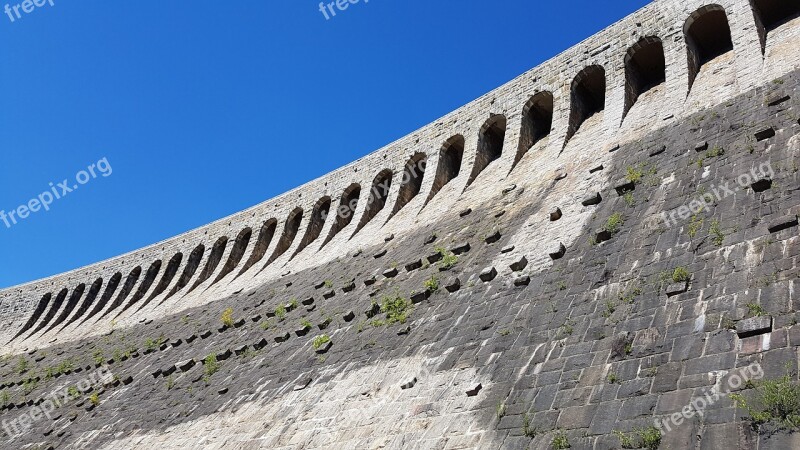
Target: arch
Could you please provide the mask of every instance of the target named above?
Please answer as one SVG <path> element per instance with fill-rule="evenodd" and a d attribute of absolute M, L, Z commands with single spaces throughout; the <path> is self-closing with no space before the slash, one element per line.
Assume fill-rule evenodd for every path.
<path fill-rule="evenodd" d="M 392 171 L 388 169 L 383 169 L 375 178 L 371 187 L 367 205 L 363 215 L 356 229 L 351 238 L 356 234 L 374 218 L 385 206 L 390 189 L 393 175 Z"/>
<path fill-rule="evenodd" d="M 507 122 L 505 115 L 494 115 L 484 123 L 479 134 L 478 149 L 472 172 L 467 183 L 467 187 L 472 184 L 479 174 L 494 161 L 500 158 L 502 154 Z"/>
<path fill-rule="evenodd" d="M 66 320 L 70 313 L 74 311 L 77 305 L 85 292 L 86 286 L 83 282 L 73 290 L 69 298 L 62 311 L 52 323 L 42 334 L 46 334 Z"/>
<path fill-rule="evenodd" d="M 356 212 L 361 192 L 361 187 L 358 183 L 353 183 L 345 189 L 341 197 L 339 206 L 336 210 L 336 220 L 321 247 L 323 247 L 334 238 L 337 234 L 351 223 Z"/>
<path fill-rule="evenodd" d="M 625 90 L 625 102 L 623 114 L 623 120 L 641 95 L 650 90 L 666 82 L 666 64 L 663 43 L 660 38 L 653 36 L 648 36 L 641 39 L 627 50 L 624 63 L 626 79 Z"/>
<path fill-rule="evenodd" d="M 727 15 L 724 8 L 717 4 L 705 6 L 693 12 L 684 24 L 684 34 L 687 45 L 689 86 L 690 91 L 701 69 L 705 64 L 734 49 Z"/>
<path fill-rule="evenodd" d="M 528 101 L 523 109 L 523 113 L 518 151 L 514 163 L 515 166 L 534 145 L 550 134 L 552 128 L 554 105 L 554 98 L 552 93 L 548 91 L 544 91 L 534 94 Z"/>
<path fill-rule="evenodd" d="M 201 243 L 192 251 L 182 274 L 175 286 L 165 298 L 164 301 L 168 299 L 188 285 L 194 275 L 199 267 L 205 251 L 205 246 Z"/>
<path fill-rule="evenodd" d="M 101 320 L 107 316 L 122 304 L 133 289 L 138 281 L 142 271 L 141 266 L 137 266 L 131 271 L 127 277 L 122 289 L 117 296 L 117 298 L 113 301 L 111 305 L 97 320 L 97 321 Z"/>
<path fill-rule="evenodd" d="M 33 313 L 25 324 L 16 334 L 9 342 L 10 342 L 17 338 L 23 334 L 31 328 L 39 319 L 46 309 L 50 302 L 52 298 L 52 293 L 46 293 L 40 300 L 37 304 L 36 308 Z"/>
<path fill-rule="evenodd" d="M 602 112 L 605 108 L 606 80 L 605 69 L 599 65 L 593 65 L 585 68 L 574 78 L 571 84 L 571 100 L 570 115 L 567 135 L 565 145 L 578 131 L 584 122 L 595 114 Z"/>
<path fill-rule="evenodd" d="M 116 317 L 120 316 L 145 296 L 155 281 L 161 268 L 162 264 L 162 260 L 155 260 L 148 269 L 136 293 L 117 315 Z M 146 303 L 142 305 L 142 307 L 146 305 Z"/>
<path fill-rule="evenodd" d="M 220 273 L 212 284 L 219 282 L 221 280 L 235 269 L 241 261 L 246 251 L 252 236 L 252 228 L 246 226 L 238 235 L 235 241 L 227 262 L 226 263 Z"/>
<path fill-rule="evenodd" d="M 289 213 L 285 224 L 284 229 L 273 254 L 266 263 L 268 265 L 281 256 L 290 248 L 299 230 L 302 220 L 304 211 L 301 207 L 297 207 Z"/>
<path fill-rule="evenodd" d="M 266 253 L 272 241 L 277 225 L 277 220 L 273 218 L 266 221 L 262 226 L 254 249 L 247 261 L 237 276 L 240 276 L 261 260 Z"/>
<path fill-rule="evenodd" d="M 104 292 L 102 296 L 91 312 L 87 316 L 81 323 L 84 323 L 93 317 L 100 312 L 104 308 L 108 301 L 113 295 L 117 288 L 121 280 L 122 276 L 121 272 L 116 272 L 109 281 Z"/>
<path fill-rule="evenodd" d="M 761 45 L 762 53 L 766 51 L 767 38 L 769 33 L 785 23 L 800 16 L 800 3 L 796 0 L 750 0 L 750 4 L 753 11 Z"/>
<path fill-rule="evenodd" d="M 68 320 L 60 330 L 62 330 L 74 322 L 87 312 L 92 303 L 96 300 L 101 288 L 103 284 L 103 278 L 98 278 L 91 286 L 83 302 L 76 312 L 69 321 Z"/>
<path fill-rule="evenodd" d="M 427 162 L 427 155 L 424 153 L 416 152 L 409 160 L 406 164 L 403 172 L 403 176 L 397 199 L 392 212 L 387 220 L 389 220 L 418 195 L 421 189 Z"/>
<path fill-rule="evenodd" d="M 52 303 L 50 308 L 47 313 L 42 320 L 38 325 L 25 339 L 29 338 L 37 333 L 42 329 L 49 324 L 52 319 L 53 319 L 63 303 L 69 291 L 65 288 L 61 290 Z"/>
<path fill-rule="evenodd" d="M 426 201 L 426 205 L 446 185 L 460 174 L 465 145 L 465 138 L 461 135 L 456 135 L 447 140 L 440 151 L 437 169 L 431 191 Z"/>
<path fill-rule="evenodd" d="M 306 232 L 297 249 L 291 258 L 293 258 L 318 238 L 321 233 L 330 211 L 330 207 L 332 202 L 330 197 L 326 196 L 320 199 L 319 199 L 313 208 L 310 220 Z"/>
<path fill-rule="evenodd" d="M 209 278 L 212 276 L 223 256 L 228 242 L 228 236 L 224 236 L 219 238 L 212 247 L 211 252 L 204 268 L 196 282 L 192 286 L 186 294 L 190 293 Z"/>
<path fill-rule="evenodd" d="M 161 279 L 161 280 L 147 300 L 140 308 L 141 309 L 154 298 L 162 293 L 167 289 L 177 273 L 183 258 L 183 252 L 179 252 L 173 256 L 168 263 L 164 274 Z"/>

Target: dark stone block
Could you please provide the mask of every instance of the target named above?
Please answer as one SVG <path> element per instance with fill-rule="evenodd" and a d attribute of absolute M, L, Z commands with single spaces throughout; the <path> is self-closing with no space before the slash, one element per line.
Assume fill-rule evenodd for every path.
<path fill-rule="evenodd" d="M 755 137 L 758 142 L 766 140 L 771 138 L 775 136 L 776 134 L 775 129 L 771 127 L 766 129 L 765 129 L 755 133 Z"/>
<path fill-rule="evenodd" d="M 246 352 L 248 348 L 248 345 L 244 344 L 246 345 L 242 345 L 238 346 L 233 350 L 235 355 L 240 356 Z"/>
<path fill-rule="evenodd" d="M 775 233 L 798 225 L 798 219 L 797 215 L 788 215 L 773 220 L 769 223 L 768 227 L 769 233 Z"/>
<path fill-rule="evenodd" d="M 603 164 L 596 166 L 589 169 L 589 173 L 592 174 L 603 170 L 604 168 Z"/>
<path fill-rule="evenodd" d="M 581 204 L 584 206 L 593 206 L 598 204 L 602 202 L 602 197 L 599 192 L 595 192 L 587 195 L 582 199 Z"/>
<path fill-rule="evenodd" d="M 759 193 L 763 192 L 772 188 L 772 180 L 768 178 L 763 178 L 758 180 L 751 184 L 751 188 L 754 192 Z"/>
<path fill-rule="evenodd" d="M 344 286 L 342 287 L 342 291 L 346 293 L 353 291 L 355 288 L 355 283 L 351 281 Z"/>
<path fill-rule="evenodd" d="M 667 296 L 672 296 L 680 294 L 686 292 L 688 289 L 688 282 L 681 282 L 677 283 L 672 283 L 667 286 L 665 290 Z"/>
<path fill-rule="evenodd" d="M 451 293 L 455 292 L 459 290 L 461 286 L 461 282 L 459 278 L 455 277 L 449 279 L 445 285 L 445 289 L 449 292 Z"/>
<path fill-rule="evenodd" d="M 193 359 L 189 359 L 178 363 L 174 366 L 182 372 L 185 372 L 189 370 L 193 367 L 194 367 L 196 363 Z"/>
<path fill-rule="evenodd" d="M 412 303 L 416 304 L 420 303 L 425 300 L 429 297 L 430 293 L 429 291 L 425 290 L 425 291 L 414 293 L 410 296 L 410 301 L 411 299 Z"/>
<path fill-rule="evenodd" d="M 467 389 L 466 394 L 468 397 L 472 397 L 477 395 L 482 389 L 483 387 L 481 383 L 480 383 L 473 385 Z"/>
<path fill-rule="evenodd" d="M 335 291 L 333 290 L 331 290 L 323 294 L 323 298 L 327 300 L 328 299 L 333 298 L 335 295 Z"/>
<path fill-rule="evenodd" d="M 451 252 L 456 255 L 460 255 L 469 251 L 470 251 L 471 247 L 469 243 L 462 243 L 451 249 Z"/>
<path fill-rule="evenodd" d="M 772 316 L 761 316 L 739 321 L 736 325 L 736 332 L 740 339 L 772 332 L 772 327 L 773 321 Z"/>
<path fill-rule="evenodd" d="M 708 141 L 699 141 L 695 146 L 695 150 L 698 152 L 704 151 L 708 149 L 709 148 L 709 144 Z"/>
<path fill-rule="evenodd" d="M 518 272 L 523 270 L 528 265 L 528 261 L 526 257 L 522 256 L 520 259 L 510 265 L 511 270 L 514 272 Z"/>
<path fill-rule="evenodd" d="M 549 217 L 550 221 L 557 221 L 564 215 L 559 207 L 555 207 L 551 209 L 549 213 Z"/>
<path fill-rule="evenodd" d="M 350 311 L 342 316 L 345 321 L 345 322 L 349 322 L 353 320 L 355 317 L 355 313 L 352 311 Z"/>
<path fill-rule="evenodd" d="M 504 254 L 512 252 L 515 248 L 515 246 L 511 245 L 506 247 L 505 247 L 500 250 L 501 253 Z"/>
<path fill-rule="evenodd" d="M 566 249 L 563 243 L 560 242 L 553 245 L 548 252 L 550 257 L 554 260 L 560 259 L 565 255 Z"/>
<path fill-rule="evenodd" d="M 295 333 L 298 337 L 302 337 L 308 334 L 308 333 L 311 329 L 311 327 L 309 326 L 305 326 L 296 330 L 295 329 Z"/>
<path fill-rule="evenodd" d="M 618 195 L 621 196 L 625 195 L 627 193 L 635 190 L 635 183 L 626 178 L 616 182 L 614 188 Z"/>
<path fill-rule="evenodd" d="M 274 339 L 276 343 L 282 343 L 288 341 L 290 337 L 290 334 L 287 332 L 283 334 L 275 337 Z"/>
<path fill-rule="evenodd" d="M 495 231 L 495 232 L 485 238 L 485 242 L 488 244 L 492 244 L 495 243 L 500 240 L 502 236 L 500 232 L 499 231 Z"/>
<path fill-rule="evenodd" d="M 324 344 L 314 351 L 318 354 L 324 354 L 328 352 L 331 348 L 333 345 L 333 341 L 329 341 Z"/>
<path fill-rule="evenodd" d="M 397 268 L 392 268 L 388 269 L 383 272 L 383 276 L 387 278 L 393 278 L 397 276 L 399 272 L 398 272 Z"/>
<path fill-rule="evenodd" d="M 661 154 L 665 152 L 666 150 L 666 146 L 660 146 L 654 149 L 649 152 L 649 157 L 653 157 Z"/>
<path fill-rule="evenodd" d="M 470 208 L 466 208 L 468 209 L 462 210 L 459 214 L 459 216 L 463 218 L 472 213 L 472 209 Z"/>
<path fill-rule="evenodd" d="M 531 280 L 529 276 L 521 276 L 514 279 L 514 285 L 518 287 L 525 286 L 529 285 Z"/>
<path fill-rule="evenodd" d="M 230 349 L 226 349 L 224 352 L 216 354 L 216 359 L 219 361 L 223 361 L 228 359 L 232 355 L 232 351 Z"/>
<path fill-rule="evenodd" d="M 488 267 L 484 269 L 483 269 L 480 274 L 479 276 L 482 281 L 487 282 L 491 281 L 492 280 L 497 276 L 497 272 L 495 268 L 493 267 Z"/>
<path fill-rule="evenodd" d="M 374 257 L 376 259 L 378 259 L 386 255 L 388 250 L 384 249 L 375 254 Z"/>
<path fill-rule="evenodd" d="M 411 272 L 420 268 L 421 268 L 423 264 L 421 259 L 420 259 L 405 265 L 405 269 L 407 272 Z"/>
<path fill-rule="evenodd" d="M 376 303 L 372 303 L 370 307 L 366 309 L 364 313 L 369 320 L 379 314 L 381 310 L 380 305 Z"/>

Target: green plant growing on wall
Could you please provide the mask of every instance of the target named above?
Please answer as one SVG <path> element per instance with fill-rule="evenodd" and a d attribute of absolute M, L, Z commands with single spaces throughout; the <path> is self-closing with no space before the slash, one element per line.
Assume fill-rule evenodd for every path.
<path fill-rule="evenodd" d="M 432 275 L 431 277 L 424 281 L 423 285 L 427 292 L 432 293 L 437 292 L 440 286 L 439 279 L 435 276 Z"/>
<path fill-rule="evenodd" d="M 20 374 L 21 374 L 28 370 L 29 364 L 28 360 L 24 356 L 20 356 L 15 367 L 15 371 Z"/>
<path fill-rule="evenodd" d="M 204 360 L 204 365 L 205 377 L 209 377 L 215 374 L 219 370 L 220 366 L 217 360 L 216 354 L 212 353 L 207 356 Z"/>
<path fill-rule="evenodd" d="M 690 238 L 694 238 L 702 229 L 704 224 L 704 218 L 697 215 L 693 215 L 689 224 L 687 228 L 687 233 Z"/>
<path fill-rule="evenodd" d="M 393 296 L 387 296 L 383 298 L 383 302 L 381 306 L 381 312 L 386 313 L 386 324 L 391 325 L 397 323 L 404 324 L 407 320 L 409 315 L 413 309 L 410 301 L 396 294 Z"/>
<path fill-rule="evenodd" d="M 279 319 L 277 320 L 281 321 L 285 320 L 287 313 L 285 306 L 281 304 L 275 310 L 275 316 Z"/>
<path fill-rule="evenodd" d="M 551 444 L 554 450 L 563 450 L 571 448 L 568 438 L 566 434 L 563 430 L 557 430 L 554 436 Z"/>
<path fill-rule="evenodd" d="M 686 282 L 690 280 L 691 276 L 687 268 L 681 266 L 674 269 L 672 275 L 672 281 L 676 283 Z"/>
<path fill-rule="evenodd" d="M 627 192 L 623 195 L 623 199 L 628 207 L 632 208 L 636 206 L 636 201 L 633 192 Z"/>
<path fill-rule="evenodd" d="M 523 435 L 529 438 L 535 438 L 538 433 L 538 429 L 532 426 L 530 418 L 528 412 L 522 414 L 523 422 Z"/>
<path fill-rule="evenodd" d="M 303 318 L 300 322 L 301 327 L 306 328 L 310 328 L 312 327 L 312 323 L 306 318 Z"/>
<path fill-rule="evenodd" d="M 98 393 L 93 393 L 93 394 L 89 396 L 89 400 L 92 405 L 97 406 L 98 406 L 100 402 Z"/>
<path fill-rule="evenodd" d="M 711 221 L 710 230 L 710 234 L 712 238 L 712 242 L 717 246 L 722 246 L 724 242 L 725 235 L 721 228 L 720 223 L 718 220 L 715 219 Z"/>
<path fill-rule="evenodd" d="M 318 336 L 312 341 L 312 345 L 315 351 L 321 348 L 326 344 L 331 341 L 330 337 L 326 334 L 325 334 Z"/>
<path fill-rule="evenodd" d="M 754 428 L 758 429 L 766 425 L 771 425 L 778 429 L 785 429 L 795 431 L 800 429 L 800 386 L 795 380 L 796 376 L 790 372 L 791 363 L 787 363 L 786 374 L 780 378 L 764 380 L 750 381 L 753 388 L 752 398 L 746 399 L 744 395 L 739 393 L 731 394 L 730 398 L 734 401 L 735 406 L 746 411 Z"/>
<path fill-rule="evenodd" d="M 763 307 L 759 304 L 755 303 L 749 303 L 745 306 L 748 308 L 750 316 L 759 317 L 767 315 L 767 313 Z"/>
<path fill-rule="evenodd" d="M 441 270 L 447 270 L 455 266 L 458 262 L 458 256 L 442 247 L 436 247 L 435 250 L 442 257 L 438 264 Z"/>
<path fill-rule="evenodd" d="M 624 225 L 624 219 L 621 213 L 613 213 L 607 220 L 604 226 L 605 231 L 611 234 L 615 234 L 619 232 L 622 225 Z"/>
<path fill-rule="evenodd" d="M 232 308 L 226 308 L 221 315 L 220 319 L 223 325 L 227 327 L 233 327 L 235 321 L 233 317 L 234 312 Z"/>
<path fill-rule="evenodd" d="M 643 448 L 649 450 L 657 450 L 661 443 L 662 435 L 660 430 L 654 426 L 651 426 L 647 428 L 635 428 L 632 435 L 616 430 L 611 431 L 620 440 L 620 446 L 624 449 L 639 449 Z"/>

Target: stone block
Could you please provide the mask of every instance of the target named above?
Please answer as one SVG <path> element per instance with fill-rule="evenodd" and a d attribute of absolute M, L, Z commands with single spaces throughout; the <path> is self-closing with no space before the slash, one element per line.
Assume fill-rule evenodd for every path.
<path fill-rule="evenodd" d="M 772 331 L 773 320 L 772 316 L 761 316 L 739 321 L 736 325 L 736 329 L 737 335 L 741 338 L 745 338 L 762 334 L 769 333 Z"/>

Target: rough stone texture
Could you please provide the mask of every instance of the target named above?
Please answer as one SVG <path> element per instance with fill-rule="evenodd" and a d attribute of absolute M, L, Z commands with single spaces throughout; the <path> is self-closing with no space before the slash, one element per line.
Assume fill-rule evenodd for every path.
<path fill-rule="evenodd" d="M 622 445 L 611 430 L 629 431 L 668 417 L 724 384 L 732 372 L 757 361 L 769 378 L 798 367 L 800 242 L 797 216 L 800 211 L 800 127 L 796 93 L 800 80 L 800 19 L 794 18 L 766 32 L 748 0 L 720 0 L 729 21 L 734 48 L 706 62 L 695 74 L 689 62 L 684 28 L 706 1 L 658 1 L 460 109 L 359 161 L 256 207 L 153 246 L 85 268 L 0 292 L 3 351 L 0 380 L 7 397 L 0 413 L 7 422 L 29 412 L 50 394 L 87 380 L 98 366 L 106 365 L 116 381 L 98 381 L 17 436 L 0 438 L 2 448 L 343 448 L 550 448 L 555 435 L 564 432 L 573 448 L 613 449 Z M 663 434 L 662 448 L 791 448 L 797 446 L 797 434 L 753 432 L 727 398 Z M 665 52 L 665 80 L 631 100 L 624 55 L 645 36 L 659 36 Z M 592 64 L 605 67 L 604 108 L 577 122 L 570 90 L 575 76 Z M 418 151 L 428 158 L 418 195 L 403 188 L 404 169 Z M 730 328 L 745 329 L 756 304 L 772 317 L 771 328 L 741 337 Z M 552 93 L 553 123 L 539 128 L 523 120 L 540 103 Z M 596 243 L 596 232 L 616 213 L 624 219 L 610 239 Z M 451 165 L 443 148 L 464 147 L 459 173 L 447 180 Z M 383 201 L 368 203 L 370 187 L 387 178 L 392 181 Z M 762 192 L 748 189 L 768 162 L 772 172 Z M 669 288 L 677 267 L 688 270 L 692 282 Z M 325 333 L 334 344 L 317 353 L 312 342 Z M 704 211 L 690 212 L 708 192 L 716 195 Z M 585 207 L 587 192 L 603 200 Z M 354 198 L 355 211 L 337 215 Z M 481 281 L 483 268 L 493 268 L 491 279 Z"/>

